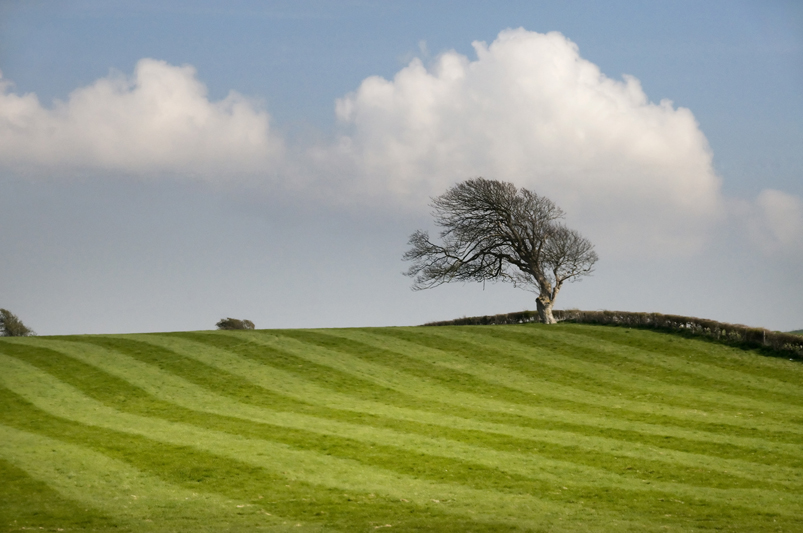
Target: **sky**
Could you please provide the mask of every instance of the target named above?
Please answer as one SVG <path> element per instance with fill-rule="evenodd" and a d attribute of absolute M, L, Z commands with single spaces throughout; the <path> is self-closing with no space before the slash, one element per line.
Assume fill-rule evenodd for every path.
<path fill-rule="evenodd" d="M 454 184 L 477 175 L 509 182 L 550 198 L 566 212 L 565 223 L 593 241 L 600 259 L 592 276 L 563 287 L 554 308 L 605 309 L 687 315 L 784 331 L 803 327 L 803 4 L 793 1 L 538 2 L 206 1 L 5 1 L 0 5 L 0 303 L 40 335 L 213 329 L 222 317 L 250 319 L 260 328 L 396 326 L 535 308 L 534 294 L 503 284 L 454 284 L 413 292 L 402 257 L 410 234 L 421 228 L 436 233 L 428 202 Z"/>

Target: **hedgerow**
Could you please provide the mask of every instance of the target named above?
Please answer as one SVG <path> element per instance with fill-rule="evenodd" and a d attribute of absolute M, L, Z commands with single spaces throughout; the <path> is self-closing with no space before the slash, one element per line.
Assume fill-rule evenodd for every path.
<path fill-rule="evenodd" d="M 621 326 L 646 329 L 652 329 L 708 338 L 733 345 L 754 348 L 759 348 L 800 359 L 803 358 L 803 340 L 802 336 L 742 325 L 725 323 L 707 319 L 676 315 L 666 315 L 659 313 L 644 313 L 621 311 L 607 311 L 554 310 L 553 315 L 558 322 Z M 537 323 L 541 321 L 537 311 L 521 311 L 512 313 L 488 316 L 466 317 L 454 320 L 427 323 L 423 326 L 466 325 L 491 325 Z"/>

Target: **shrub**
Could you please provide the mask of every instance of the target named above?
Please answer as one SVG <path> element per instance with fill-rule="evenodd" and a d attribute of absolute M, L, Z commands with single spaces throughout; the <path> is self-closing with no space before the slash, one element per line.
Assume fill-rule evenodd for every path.
<path fill-rule="evenodd" d="M 216 325 L 218 329 L 223 330 L 251 330 L 255 329 L 254 323 L 249 320 L 243 320 L 231 318 L 221 319 Z"/>
<path fill-rule="evenodd" d="M 17 337 L 29 336 L 36 335 L 34 331 L 24 325 L 18 317 L 6 309 L 0 309 L 0 336 Z"/>

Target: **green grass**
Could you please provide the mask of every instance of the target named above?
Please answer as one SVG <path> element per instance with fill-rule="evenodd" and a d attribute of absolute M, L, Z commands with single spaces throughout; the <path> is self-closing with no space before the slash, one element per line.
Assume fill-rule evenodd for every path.
<path fill-rule="evenodd" d="M 793 334 L 802 335 L 803 335 L 803 329 L 799 329 L 799 330 L 790 331 L 789 333 Z"/>
<path fill-rule="evenodd" d="M 0 339 L 0 530 L 123 531 L 377 531 L 803 531 L 803 365 L 705 341 L 648 331 L 572 324 L 548 325 L 203 332 Z"/>

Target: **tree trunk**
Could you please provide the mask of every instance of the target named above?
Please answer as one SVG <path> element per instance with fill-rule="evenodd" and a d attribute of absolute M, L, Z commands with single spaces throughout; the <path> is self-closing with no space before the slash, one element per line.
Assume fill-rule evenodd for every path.
<path fill-rule="evenodd" d="M 547 296 L 540 296 L 536 299 L 537 305 L 537 310 L 542 322 L 546 324 L 556 324 L 557 322 L 554 318 L 552 314 L 552 309 L 554 301 Z"/>

